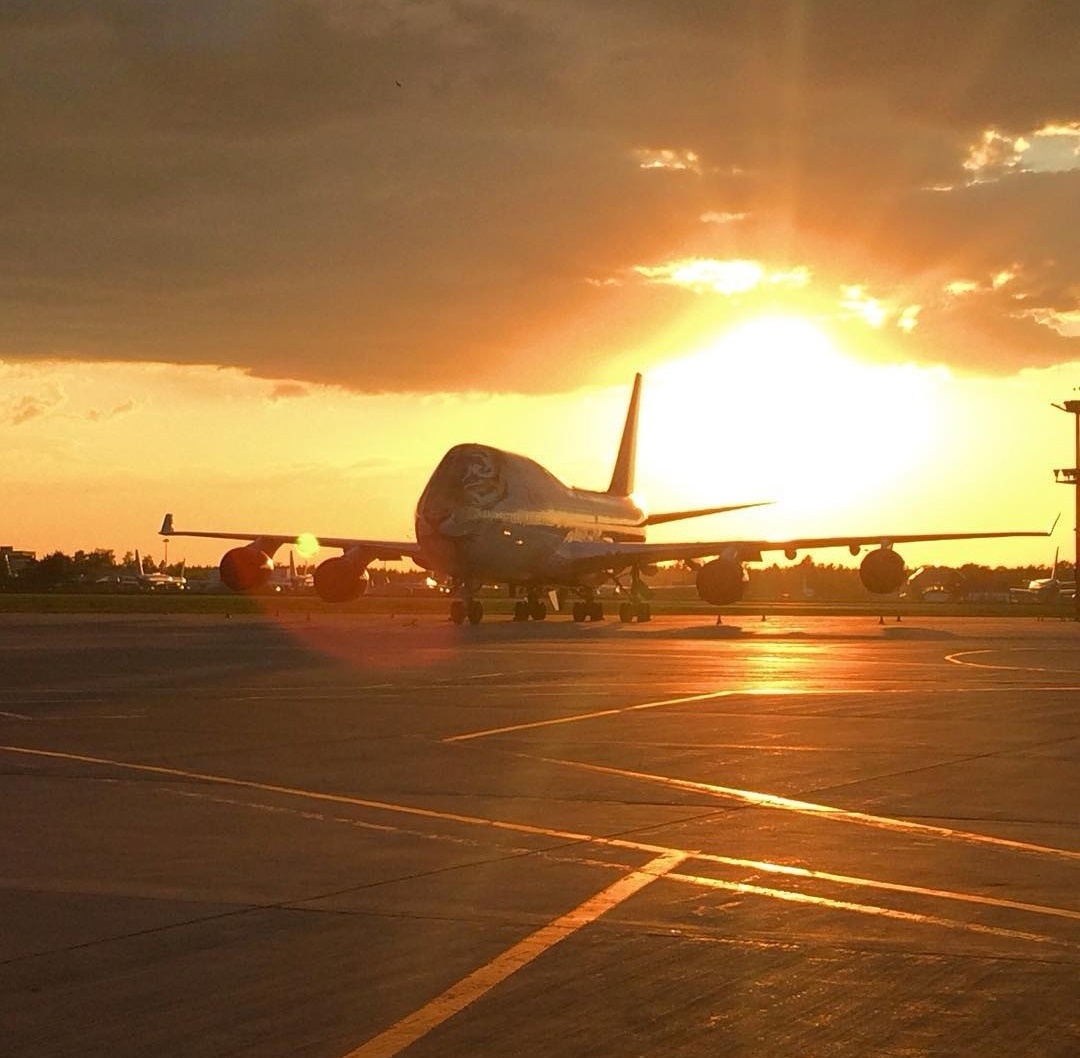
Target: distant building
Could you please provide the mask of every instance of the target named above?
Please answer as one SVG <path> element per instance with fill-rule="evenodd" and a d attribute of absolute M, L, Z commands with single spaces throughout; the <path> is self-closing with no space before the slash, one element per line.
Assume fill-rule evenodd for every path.
<path fill-rule="evenodd" d="M 36 559 L 36 553 L 32 551 L 19 550 L 7 545 L 1 545 L 0 550 L 0 575 L 11 577 L 17 576 L 20 572 Z"/>

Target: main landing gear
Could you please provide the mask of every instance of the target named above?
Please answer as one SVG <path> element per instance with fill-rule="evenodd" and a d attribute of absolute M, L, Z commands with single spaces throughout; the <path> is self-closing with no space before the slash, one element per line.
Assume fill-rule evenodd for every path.
<path fill-rule="evenodd" d="M 534 594 L 530 594 L 524 599 L 519 599 L 515 604 L 513 618 L 514 622 L 522 622 L 530 620 L 539 621 L 545 620 L 547 616 L 547 605 L 540 597 Z"/>
<path fill-rule="evenodd" d="M 450 612 L 450 619 L 456 624 L 461 625 L 467 620 L 470 624 L 477 625 L 483 619 L 484 613 L 483 604 L 478 600 L 470 598 L 466 599 L 456 599 L 451 603 Z"/>
<path fill-rule="evenodd" d="M 600 601 L 592 597 L 575 602 L 572 609 L 573 620 L 578 623 L 586 621 L 604 621 L 603 607 Z"/>
<path fill-rule="evenodd" d="M 631 572 L 631 581 L 629 593 L 630 600 L 619 604 L 619 618 L 622 623 L 629 623 L 636 620 L 640 623 L 645 623 L 651 621 L 651 605 L 647 600 L 651 591 L 641 578 L 639 569 L 635 566 Z"/>
<path fill-rule="evenodd" d="M 630 623 L 635 620 L 641 623 L 649 622 L 651 618 L 651 606 L 647 601 L 635 600 L 621 603 L 619 607 L 619 618 L 622 623 Z"/>

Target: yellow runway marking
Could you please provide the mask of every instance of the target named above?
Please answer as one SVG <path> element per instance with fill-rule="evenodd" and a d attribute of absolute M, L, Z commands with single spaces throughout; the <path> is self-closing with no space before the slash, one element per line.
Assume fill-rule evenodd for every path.
<path fill-rule="evenodd" d="M 347 1054 L 343 1058 L 391 1058 L 485 995 L 489 991 L 554 946 L 603 915 L 679 865 L 687 856 L 682 853 L 667 853 L 623 877 L 574 909 L 527 937 L 457 983 L 427 1004 L 363 1045 Z"/>
<path fill-rule="evenodd" d="M 759 807 L 779 809 L 812 816 L 901 832 L 926 834 L 980 844 L 1071 859 L 1080 860 L 1080 852 L 1018 841 L 907 820 L 855 811 L 759 792 L 581 762 L 541 757 L 537 759 L 582 770 L 647 781 L 678 789 L 705 793 Z"/>
<path fill-rule="evenodd" d="M 902 921 L 936 926 L 1042 943 L 1069 944 L 1044 935 L 973 923 L 870 905 L 836 900 L 792 891 L 773 889 L 740 882 L 729 882 L 705 877 L 671 873 L 671 879 L 701 886 L 726 890 L 738 893 L 765 896 L 775 899 L 893 919 Z"/>

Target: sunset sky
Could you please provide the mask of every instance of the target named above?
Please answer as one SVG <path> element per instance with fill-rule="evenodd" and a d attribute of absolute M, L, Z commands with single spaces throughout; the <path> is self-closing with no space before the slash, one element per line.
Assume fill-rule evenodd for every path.
<path fill-rule="evenodd" d="M 645 372 L 638 490 L 652 510 L 774 499 L 768 508 L 656 529 L 653 539 L 1043 528 L 1064 511 L 1055 539 L 904 548 L 907 562 L 1049 563 L 1055 545 L 1072 558 L 1073 490 L 1054 485 L 1052 467 L 1073 466 L 1073 418 L 1051 408 L 1080 387 L 1080 9 L 1074 0 L 870 3 L 865 0 L 385 2 L 258 0 L 10 0 L 0 5 L 0 448 L 5 460 L 0 542 L 41 552 L 99 547 L 164 553 L 155 531 L 167 509 L 180 527 L 411 539 L 414 500 L 444 449 L 474 440 L 530 454 L 572 485 L 605 487 L 634 370 Z M 175 539 L 169 558 L 216 562 L 221 544 Z"/>

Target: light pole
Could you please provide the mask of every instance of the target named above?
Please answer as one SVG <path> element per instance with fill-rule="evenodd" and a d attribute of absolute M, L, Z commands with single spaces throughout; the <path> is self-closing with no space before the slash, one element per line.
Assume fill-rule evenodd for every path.
<path fill-rule="evenodd" d="M 1073 467 L 1055 469 L 1055 480 L 1059 483 L 1074 487 L 1075 505 L 1074 596 L 1074 620 L 1080 621 L 1080 481 L 1078 477 L 1080 473 L 1080 400 L 1071 400 L 1051 406 L 1075 416 L 1075 461 Z"/>

